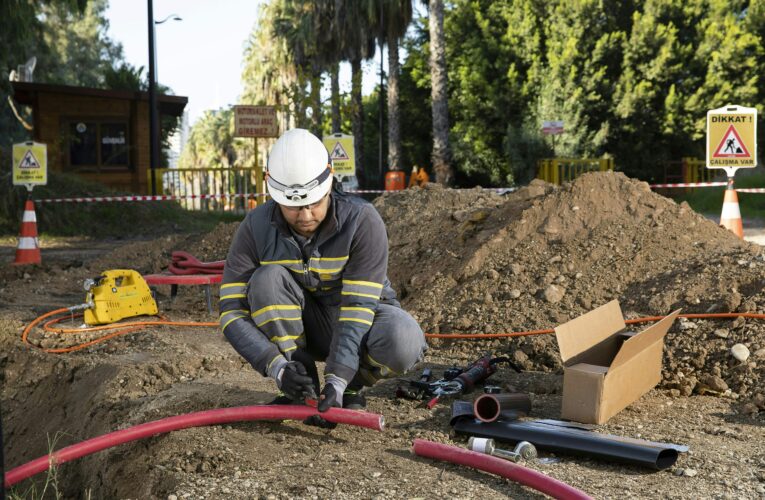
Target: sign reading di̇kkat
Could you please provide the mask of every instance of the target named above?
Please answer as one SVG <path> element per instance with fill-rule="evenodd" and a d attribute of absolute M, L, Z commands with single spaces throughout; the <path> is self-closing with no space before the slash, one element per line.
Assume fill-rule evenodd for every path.
<path fill-rule="evenodd" d="M 47 184 L 47 148 L 46 144 L 34 142 L 26 142 L 13 145 L 13 170 L 12 175 L 13 181 L 13 185 L 26 185 L 30 190 L 33 185 L 43 185 Z"/>
<path fill-rule="evenodd" d="M 235 117 L 235 131 L 234 136 L 239 137 L 278 137 L 278 131 L 276 113 L 276 108 L 272 106 L 262 106 L 234 105 Z"/>
<path fill-rule="evenodd" d="M 708 168 L 752 168 L 756 166 L 756 133 L 757 109 L 733 105 L 707 111 L 707 143 L 706 162 Z"/>

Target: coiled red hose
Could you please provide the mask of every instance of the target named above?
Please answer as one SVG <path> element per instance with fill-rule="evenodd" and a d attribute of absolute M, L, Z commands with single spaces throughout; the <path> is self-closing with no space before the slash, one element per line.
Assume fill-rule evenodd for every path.
<path fill-rule="evenodd" d="M 258 420 L 303 420 L 310 416 L 318 414 L 318 409 L 309 406 L 287 405 L 263 405 L 226 408 L 196 412 L 157 420 L 100 436 L 72 445 L 24 464 L 9 471 L 5 476 L 5 487 L 7 488 L 33 475 L 47 470 L 51 467 L 118 445 L 159 434 L 192 427 Z M 380 431 L 384 430 L 384 417 L 378 414 L 334 408 L 320 414 L 327 421 L 367 428 Z"/>
<path fill-rule="evenodd" d="M 413 450 L 416 455 L 445 461 L 474 468 L 496 474 L 529 487 L 558 499 L 592 500 L 592 498 L 576 488 L 531 469 L 513 463 L 506 460 L 454 446 L 418 439 L 414 439 Z"/>

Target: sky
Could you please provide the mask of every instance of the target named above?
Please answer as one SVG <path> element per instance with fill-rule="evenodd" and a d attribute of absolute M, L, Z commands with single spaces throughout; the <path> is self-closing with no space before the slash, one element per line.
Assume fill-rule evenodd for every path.
<path fill-rule="evenodd" d="M 242 89 L 241 79 L 244 49 L 257 20 L 257 13 L 260 0 L 153 0 L 154 19 L 158 21 L 172 14 L 180 16 L 182 21 L 169 20 L 156 27 L 155 36 L 157 73 L 159 82 L 170 87 L 174 94 L 188 97 L 187 109 L 191 126 L 207 109 L 216 109 L 237 103 Z M 146 1 L 134 0 L 111 0 L 106 15 L 109 22 L 108 37 L 122 44 L 125 58 L 132 65 L 145 68 L 144 74 L 148 74 L 148 10 Z M 378 77 L 379 53 L 376 62 L 368 62 L 364 64 L 365 73 L 363 83 L 364 93 L 369 95 Z M 341 91 L 350 91 L 350 69 L 346 64 L 340 67 Z"/>

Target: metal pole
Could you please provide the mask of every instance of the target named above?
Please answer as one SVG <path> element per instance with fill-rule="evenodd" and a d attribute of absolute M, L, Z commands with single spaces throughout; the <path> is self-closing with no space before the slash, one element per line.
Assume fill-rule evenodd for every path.
<path fill-rule="evenodd" d="M 265 196 L 262 197 L 258 195 L 265 192 L 264 185 L 264 179 L 263 172 L 259 165 L 258 158 L 258 139 L 253 137 L 254 143 L 255 173 L 256 181 L 256 199 L 255 197 L 256 206 L 261 206 L 259 205 L 265 204 L 266 200 Z"/>
<path fill-rule="evenodd" d="M 379 40 L 380 50 L 380 78 L 379 101 L 379 140 L 378 169 L 378 182 L 381 181 L 383 174 L 383 122 L 384 102 L 383 98 L 384 72 L 383 39 L 385 31 L 384 28 L 384 2 L 380 0 L 380 36 Z"/>
<path fill-rule="evenodd" d="M 148 25 L 149 47 L 149 71 L 148 75 L 149 87 L 150 143 L 151 194 L 156 195 L 156 175 L 155 170 L 159 164 L 160 160 L 159 145 L 159 120 L 157 106 L 156 83 L 156 56 L 155 33 L 155 25 L 153 15 L 153 4 L 152 0 L 147 0 L 148 4 Z"/>

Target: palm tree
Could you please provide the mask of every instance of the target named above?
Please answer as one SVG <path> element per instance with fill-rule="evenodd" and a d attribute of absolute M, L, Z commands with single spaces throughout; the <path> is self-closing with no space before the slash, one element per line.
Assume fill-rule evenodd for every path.
<path fill-rule="evenodd" d="M 362 168 L 357 168 L 357 176 L 363 181 L 364 150 L 363 146 L 364 130 L 362 94 L 362 72 L 361 63 L 363 59 L 373 57 L 375 52 L 375 38 L 373 29 L 370 29 L 370 9 L 374 9 L 374 2 L 370 0 L 335 0 L 335 33 L 342 41 L 339 52 L 343 60 L 349 61 L 351 65 L 351 110 L 352 132 L 354 139 L 354 153 L 356 165 Z"/>
<path fill-rule="evenodd" d="M 431 90 L 433 133 L 433 147 L 431 155 L 436 182 L 446 186 L 451 185 L 454 177 L 451 159 L 449 140 L 449 121 L 447 88 L 448 84 L 445 51 L 444 20 L 444 7 L 443 0 L 429 0 L 430 65 L 431 75 Z"/>
<path fill-rule="evenodd" d="M 401 170 L 401 144 L 399 106 L 399 40 L 405 35 L 412 18 L 412 0 L 381 0 L 383 4 L 383 16 L 382 23 L 388 47 L 388 87 L 387 91 L 388 101 L 387 105 L 388 117 L 388 169 L 393 170 Z"/>

